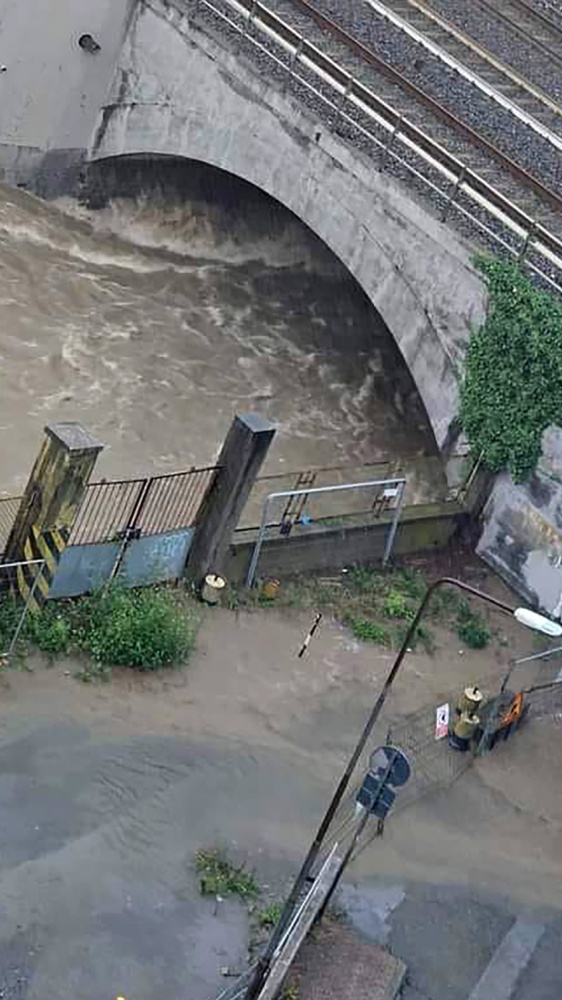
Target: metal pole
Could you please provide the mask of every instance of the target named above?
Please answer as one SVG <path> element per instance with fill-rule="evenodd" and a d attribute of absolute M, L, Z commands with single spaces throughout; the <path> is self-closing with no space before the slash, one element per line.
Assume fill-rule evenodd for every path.
<path fill-rule="evenodd" d="M 245 585 L 248 589 L 252 587 L 254 580 L 267 525 L 267 519 L 270 500 L 273 498 L 273 495 L 268 495 L 264 504 L 260 526 L 256 542 L 247 575 Z"/>
<path fill-rule="evenodd" d="M 292 911 L 310 874 L 337 809 L 344 795 L 354 770 L 383 708 L 388 694 L 431 597 L 437 588 L 446 585 L 457 587 L 491 604 L 508 613 L 513 614 L 515 609 L 509 605 L 471 586 L 453 578 L 443 577 L 434 582 L 427 590 L 406 632 L 403 642 L 377 699 L 367 720 L 316 834 L 285 904 L 283 910 L 262 957 L 259 961 L 253 978 L 245 995 L 245 1000 L 256 1000 L 260 992 L 276 948 L 290 919 Z"/>
<path fill-rule="evenodd" d="M 30 604 L 33 599 L 38 582 L 39 576 L 45 564 L 45 560 L 33 560 L 33 564 L 40 564 L 35 576 L 17 626 L 15 630 L 8 650 L 6 656 L 6 660 L 9 661 L 17 642 Z"/>
<path fill-rule="evenodd" d="M 327 492 L 337 492 L 346 491 L 351 489 L 366 488 L 377 486 L 383 486 L 403 483 L 407 483 L 405 477 L 395 477 L 383 479 L 341 484 L 330 485 L 318 487 L 307 487 L 300 489 L 282 491 L 269 494 L 268 500 L 303 495 L 312 495 Z"/>
<path fill-rule="evenodd" d="M 405 483 L 403 482 L 398 485 L 399 491 L 399 495 L 394 514 L 394 516 L 387 539 L 382 562 L 383 567 L 385 567 L 392 553 L 400 515 L 402 509 L 405 490 Z"/>
<path fill-rule="evenodd" d="M 321 908 L 316 917 L 316 923 L 320 923 L 346 868 L 350 861 L 358 841 L 371 817 L 369 811 L 365 811 L 365 813 L 360 819 L 350 844 L 341 862 L 333 882 Z"/>
<path fill-rule="evenodd" d="M 350 844 L 341 862 L 335 878 L 325 899 L 321 909 L 317 915 L 316 922 L 320 922 L 340 882 L 345 870 L 351 859 L 357 842 L 366 826 L 369 819 L 373 813 L 374 807 L 380 798 L 388 780 L 397 756 L 396 750 L 388 760 L 385 772 L 381 778 L 376 796 L 371 808 L 365 810 L 365 814 L 359 822 L 357 828 Z"/>

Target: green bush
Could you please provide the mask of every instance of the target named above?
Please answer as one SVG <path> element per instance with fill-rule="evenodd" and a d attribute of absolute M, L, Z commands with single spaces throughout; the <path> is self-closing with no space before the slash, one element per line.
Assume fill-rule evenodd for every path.
<path fill-rule="evenodd" d="M 126 589 L 116 584 L 92 595 L 73 600 L 47 602 L 41 610 L 26 616 L 23 636 L 36 647 L 52 656 L 78 652 L 88 653 L 93 662 L 82 672 L 85 680 L 107 676 L 107 668 L 113 666 L 127 666 L 142 670 L 151 670 L 185 661 L 195 646 L 196 619 L 169 589 L 163 588 Z M 10 639 L 22 607 L 15 602 L 1 602 L 0 607 L 0 640 L 3 627 Z"/>
<path fill-rule="evenodd" d="M 399 591 L 395 589 L 391 589 L 385 599 L 383 609 L 385 616 L 392 618 L 409 619 L 413 618 L 413 613 L 405 596 Z"/>
<path fill-rule="evenodd" d="M 478 649 L 484 648 L 489 644 L 491 637 L 490 631 L 482 619 L 477 614 L 471 614 L 463 620 L 459 621 L 457 632 L 459 637 L 469 648 Z"/>
<path fill-rule="evenodd" d="M 406 596 L 414 600 L 419 601 L 424 597 L 428 585 L 424 573 L 420 570 L 410 567 L 405 567 L 395 571 L 395 577 L 394 584 L 396 589 Z"/>
<path fill-rule="evenodd" d="M 370 619 L 351 613 L 344 615 L 344 624 L 348 626 L 356 638 L 362 641 L 371 642 L 388 647 L 391 643 L 391 636 L 387 628 Z"/>
<path fill-rule="evenodd" d="M 489 308 L 485 323 L 470 337 L 461 389 L 460 419 L 474 454 L 481 457 L 493 472 L 508 467 L 515 481 L 525 480 L 533 471 L 540 455 L 542 433 L 549 424 L 562 425 L 562 305 L 555 295 L 537 289 L 517 265 L 477 256 L 475 263 L 486 278 L 489 291 Z"/>
<path fill-rule="evenodd" d="M 67 654 L 73 646 L 72 621 L 68 608 L 68 602 L 47 602 L 40 611 L 29 611 L 24 622 L 23 633 L 26 638 L 42 651 L 54 656 Z"/>
<path fill-rule="evenodd" d="M 151 588 L 129 590 L 114 586 L 87 599 L 89 623 L 83 644 L 97 663 L 113 666 L 128 666 L 143 670 L 152 670 L 184 661 L 194 648 L 195 636 L 193 626 L 172 600 L 168 591 Z"/>

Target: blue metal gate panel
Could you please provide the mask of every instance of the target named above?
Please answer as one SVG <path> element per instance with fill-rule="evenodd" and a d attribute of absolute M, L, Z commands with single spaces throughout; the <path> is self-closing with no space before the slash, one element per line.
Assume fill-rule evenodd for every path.
<path fill-rule="evenodd" d="M 194 533 L 193 529 L 188 528 L 144 537 L 130 542 L 124 556 L 118 579 L 127 586 L 140 586 L 177 579 L 182 576 L 186 560 Z"/>
<path fill-rule="evenodd" d="M 174 580 L 182 576 L 194 532 L 192 528 L 187 528 L 144 537 L 130 542 L 124 554 L 118 578 L 125 586 L 133 587 Z M 75 597 L 94 590 L 108 581 L 121 549 L 121 542 L 70 545 L 63 553 L 49 595 L 50 599 Z"/>
<path fill-rule="evenodd" d="M 62 554 L 57 571 L 49 592 L 49 599 L 74 597 L 95 590 L 108 580 L 120 549 L 120 542 L 69 546 Z"/>

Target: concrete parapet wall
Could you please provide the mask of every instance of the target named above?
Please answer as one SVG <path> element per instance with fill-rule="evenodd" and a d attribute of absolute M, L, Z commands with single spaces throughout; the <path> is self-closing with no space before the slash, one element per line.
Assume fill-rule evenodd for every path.
<path fill-rule="evenodd" d="M 265 541 L 262 547 L 258 569 L 258 577 L 283 577 L 305 572 L 338 571 L 348 565 L 375 564 L 382 560 L 387 535 L 390 525 L 382 520 L 365 524 L 334 528 L 315 526 L 304 528 L 295 527 L 290 537 L 280 537 Z M 432 504 L 406 509 L 401 520 L 395 541 L 394 554 L 401 555 L 444 546 L 450 541 L 461 522 L 464 510 L 453 502 L 444 504 Z M 245 579 L 257 536 L 255 531 L 236 532 L 223 566 L 225 574 L 230 581 L 240 583 Z"/>

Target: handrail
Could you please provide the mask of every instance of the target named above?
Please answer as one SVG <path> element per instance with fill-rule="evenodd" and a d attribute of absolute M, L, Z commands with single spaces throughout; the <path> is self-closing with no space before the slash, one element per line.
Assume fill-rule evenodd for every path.
<path fill-rule="evenodd" d="M 401 115 L 350 72 L 324 53 L 258 0 L 197 0 L 197 8 L 205 7 L 220 17 L 265 53 L 293 74 L 300 63 L 335 90 L 338 101 L 337 106 L 320 91 L 316 90 L 301 77 L 301 81 L 337 113 L 403 165 L 452 204 L 483 231 L 520 259 L 524 259 L 532 250 L 562 274 L 562 240 L 551 232 L 441 145 Z M 359 110 L 391 135 L 391 141 L 398 141 L 444 177 L 454 187 L 451 194 L 438 187 L 374 135 L 346 113 L 345 104 Z M 464 195 L 524 242 L 520 251 L 510 246 L 505 240 L 457 202 L 458 194 Z M 498 156 L 529 186 L 538 191 L 562 212 L 562 198 L 542 185 L 498 151 Z M 290 54 L 290 66 L 286 65 L 248 33 L 249 28 L 259 31 Z M 562 276 L 559 283 L 534 262 L 527 261 L 527 265 L 558 291 L 562 293 Z M 245 31 L 215 5 L 222 3 L 246 22 Z M 318 19 L 332 24 L 306 0 L 292 0 L 309 12 L 315 11 Z M 351 43 L 378 61 L 377 56 L 348 35 Z M 472 133 L 468 126 L 460 122 L 457 127 Z M 383 64 L 388 75 L 398 72 Z M 486 145 L 486 140 L 477 136 L 479 144 Z M 443 113 L 457 122 L 444 108 Z"/>

